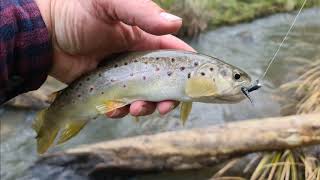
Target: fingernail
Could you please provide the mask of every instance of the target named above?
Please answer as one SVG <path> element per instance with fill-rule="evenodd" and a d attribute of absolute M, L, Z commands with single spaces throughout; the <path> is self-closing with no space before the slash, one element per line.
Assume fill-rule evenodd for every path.
<path fill-rule="evenodd" d="M 160 15 L 162 17 L 168 21 L 180 21 L 183 19 L 175 15 L 165 12 L 161 12 Z"/>

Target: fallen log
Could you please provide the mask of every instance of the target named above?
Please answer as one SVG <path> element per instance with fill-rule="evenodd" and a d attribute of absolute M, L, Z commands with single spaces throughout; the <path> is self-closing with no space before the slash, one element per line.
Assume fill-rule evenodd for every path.
<path fill-rule="evenodd" d="M 71 170 L 77 174 L 86 175 L 102 172 L 105 174 L 117 174 L 132 173 L 134 174 L 161 171 L 170 171 L 196 169 L 212 166 L 231 158 L 241 156 L 252 152 L 267 151 L 301 147 L 320 144 L 320 113 L 315 114 L 290 116 L 261 119 L 256 119 L 245 121 L 231 123 L 204 128 L 162 133 L 151 135 L 140 136 L 88 145 L 83 146 L 58 153 L 46 155 L 40 158 L 34 167 L 41 166 L 58 167 L 67 170 Z"/>

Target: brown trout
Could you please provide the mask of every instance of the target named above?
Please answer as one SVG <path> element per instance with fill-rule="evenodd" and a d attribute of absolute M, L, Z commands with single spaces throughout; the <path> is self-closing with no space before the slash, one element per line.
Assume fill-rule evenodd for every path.
<path fill-rule="evenodd" d="M 137 100 L 153 101 L 174 100 L 181 102 L 181 121 L 185 122 L 191 110 L 192 102 L 215 103 L 236 103 L 246 98 L 241 89 L 251 84 L 251 79 L 248 74 L 240 69 L 220 60 L 216 58 L 197 53 L 183 51 L 169 50 L 160 50 L 156 51 L 134 52 L 106 61 L 106 64 L 100 67 L 95 71 L 81 78 L 73 83 L 68 87 L 58 93 L 56 98 L 50 107 L 40 112 L 34 122 L 33 127 L 37 133 L 37 149 L 39 153 L 44 153 L 53 144 L 60 144 L 65 142 L 77 134 L 91 119 L 95 119 L 98 116 L 129 104 Z"/>

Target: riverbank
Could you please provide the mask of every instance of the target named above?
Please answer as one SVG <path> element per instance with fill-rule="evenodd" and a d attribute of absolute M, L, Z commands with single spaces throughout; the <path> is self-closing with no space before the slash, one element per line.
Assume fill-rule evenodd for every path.
<path fill-rule="evenodd" d="M 316 9 L 307 9 L 302 12 L 292 32 L 288 37 L 284 46 L 267 76 L 264 82 L 265 86 L 252 94 L 255 103 L 254 107 L 247 101 L 231 105 L 194 103 L 190 119 L 184 127 L 180 125 L 178 109 L 166 116 L 153 115 L 140 118 L 140 123 L 134 122 L 130 116 L 117 120 L 106 119 L 102 116 L 98 119 L 87 125 L 79 135 L 67 143 L 52 150 L 51 152 L 58 152 L 83 145 L 141 135 L 148 135 L 168 131 L 177 131 L 183 129 L 198 128 L 227 123 L 233 121 L 239 121 L 247 119 L 274 117 L 280 116 L 280 106 L 277 100 L 272 98 L 271 93 L 282 84 L 295 79 L 300 75 L 295 73 L 296 66 L 303 67 L 297 61 L 312 61 L 320 58 L 320 39 L 318 35 L 320 31 L 320 22 L 315 20 L 319 18 L 320 8 Z M 199 38 L 187 42 L 199 52 L 217 57 L 245 70 L 255 79 L 262 73 L 266 66 L 267 61 L 272 55 L 287 31 L 294 14 L 286 13 L 274 15 L 259 19 L 250 23 L 241 24 L 230 27 L 225 27 L 201 34 Z M 35 133 L 30 127 L 36 111 L 27 109 L 3 108 L 0 111 L 0 130 L 1 134 L 0 149 L 0 180 L 7 180 L 15 179 L 20 180 L 30 179 L 28 175 L 32 172 L 28 169 L 38 157 L 35 150 Z M 207 179 L 215 173 L 217 169 L 210 168 L 201 170 L 178 173 L 163 173 L 151 174 L 143 180 L 152 180 L 173 179 L 177 180 L 194 179 Z M 51 168 L 38 172 L 44 175 L 60 173 Z M 238 162 L 242 164 L 248 164 L 250 159 Z M 59 175 L 62 175 L 68 171 L 64 171 Z M 67 179 L 72 180 L 67 176 L 63 176 Z M 228 172 L 233 172 L 231 168 Z"/>
<path fill-rule="evenodd" d="M 198 35 L 199 33 L 208 29 L 213 29 L 219 27 L 223 25 L 230 25 L 242 22 L 247 22 L 253 20 L 257 18 L 262 17 L 276 13 L 283 12 L 287 12 L 295 10 L 300 8 L 303 2 L 302 0 L 229 0 L 225 1 L 221 0 L 155 0 L 155 2 L 165 9 L 172 13 L 177 15 L 183 18 L 184 22 L 183 26 L 177 35 L 181 36 L 185 36 L 190 37 Z M 305 8 L 312 7 L 320 7 L 320 0 L 308 0 Z"/>

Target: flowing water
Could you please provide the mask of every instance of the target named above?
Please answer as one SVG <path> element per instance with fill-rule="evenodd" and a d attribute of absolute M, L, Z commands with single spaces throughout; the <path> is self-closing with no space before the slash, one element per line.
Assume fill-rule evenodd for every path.
<path fill-rule="evenodd" d="M 200 127 L 233 121 L 255 118 L 267 117 L 280 115 L 280 104 L 273 97 L 273 91 L 283 83 L 296 78 L 294 71 L 300 64 L 297 62 L 306 61 L 311 61 L 320 57 L 320 8 L 304 10 L 298 19 L 294 28 L 284 45 L 264 82 L 264 87 L 258 91 L 252 93 L 255 102 L 254 107 L 246 100 L 238 104 L 230 105 L 220 105 L 195 103 L 192 113 L 185 127 L 182 127 L 179 122 L 179 114 L 177 110 L 163 117 L 158 116 L 157 114 L 143 118 L 140 123 L 136 123 L 129 117 L 119 120 L 109 120 L 102 117 L 86 126 L 82 132 L 76 137 L 63 146 L 52 149 L 52 152 L 80 145 L 85 144 L 142 134 L 150 134 L 163 131 L 169 131 L 187 128 Z M 287 31 L 294 17 L 294 13 L 290 14 L 280 14 L 257 20 L 247 24 L 242 24 L 229 27 L 225 27 L 209 32 L 201 34 L 196 40 L 187 40 L 192 46 L 200 52 L 217 57 L 242 68 L 251 74 L 255 79 L 261 75 L 271 57 Z M 35 133 L 31 130 L 30 125 L 35 113 L 34 111 L 18 109 L 0 108 L 1 138 L 1 145 L 0 176 L 2 180 L 13 179 L 26 179 L 30 178 L 30 172 L 28 168 L 37 158 L 34 139 Z M 188 172 L 182 173 L 147 176 L 143 178 L 150 179 L 188 179 L 200 179 L 208 175 L 205 171 L 193 171 L 192 173 Z M 47 172 L 42 172 L 46 178 L 46 174 L 54 173 L 54 169 Z"/>

